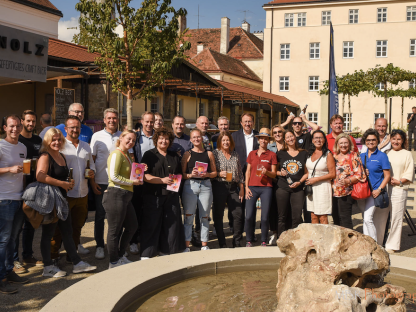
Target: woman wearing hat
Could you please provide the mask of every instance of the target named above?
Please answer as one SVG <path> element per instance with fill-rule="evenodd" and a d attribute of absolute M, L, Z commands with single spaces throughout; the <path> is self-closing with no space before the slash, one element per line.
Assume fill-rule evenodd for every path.
<path fill-rule="evenodd" d="M 274 153 L 266 148 L 272 137 L 270 129 L 262 128 L 257 136 L 259 146 L 258 150 L 254 150 L 249 153 L 247 160 L 247 166 L 245 186 L 246 188 L 246 213 L 245 228 L 247 237 L 246 238 L 246 247 L 252 247 L 252 243 L 254 240 L 254 221 L 256 217 L 256 201 L 260 198 L 262 207 L 261 214 L 261 246 L 266 246 L 267 235 L 269 228 L 269 213 L 273 194 L 272 179 L 276 177 L 277 160 L 275 152 Z"/>

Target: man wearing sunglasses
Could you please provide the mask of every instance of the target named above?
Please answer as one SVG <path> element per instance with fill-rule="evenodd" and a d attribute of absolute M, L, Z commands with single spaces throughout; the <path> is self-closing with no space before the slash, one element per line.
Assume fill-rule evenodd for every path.
<path fill-rule="evenodd" d="M 295 133 L 299 148 L 302 149 L 309 151 L 310 148 L 312 144 L 312 136 L 313 132 L 319 129 L 319 126 L 313 122 L 311 122 L 307 119 L 305 114 L 303 114 L 298 117 L 292 116 L 294 115 L 289 115 L 286 121 L 280 126 L 284 127 L 290 123 L 292 120 L 292 125 L 294 133 Z M 304 122 L 307 126 L 312 127 L 312 131 L 310 132 L 303 133 Z"/>
<path fill-rule="evenodd" d="M 90 127 L 87 126 L 83 124 L 82 123 L 85 114 L 83 105 L 79 103 L 74 103 L 69 106 L 68 111 L 68 115 L 70 116 L 74 116 L 78 117 L 81 122 L 81 129 L 79 137 L 79 140 L 83 141 L 89 144 L 91 140 L 93 133 Z M 64 137 L 67 137 L 67 134 L 65 130 L 65 124 L 61 124 L 55 127 L 63 133 Z"/>

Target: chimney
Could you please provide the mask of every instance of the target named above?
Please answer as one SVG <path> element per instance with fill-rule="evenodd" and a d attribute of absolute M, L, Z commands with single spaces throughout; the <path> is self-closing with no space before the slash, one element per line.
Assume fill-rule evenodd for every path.
<path fill-rule="evenodd" d="M 254 32 L 254 35 L 258 38 L 264 41 L 264 35 L 263 31 L 257 31 L 259 32 Z"/>
<path fill-rule="evenodd" d="M 179 16 L 178 19 L 179 25 L 178 29 L 178 33 L 181 34 L 184 32 L 187 27 L 187 20 L 185 15 L 183 16 Z"/>
<path fill-rule="evenodd" d="M 230 33 L 230 19 L 227 17 L 223 17 L 221 20 L 221 33 L 220 52 L 222 54 L 227 54 L 229 49 Z"/>
<path fill-rule="evenodd" d="M 242 29 L 249 33 L 250 33 L 250 24 L 246 21 L 244 21 L 242 25 Z"/>

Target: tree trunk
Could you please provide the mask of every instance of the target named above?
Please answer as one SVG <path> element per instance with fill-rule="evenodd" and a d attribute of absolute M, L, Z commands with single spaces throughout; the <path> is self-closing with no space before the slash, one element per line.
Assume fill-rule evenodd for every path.
<path fill-rule="evenodd" d="M 131 90 L 129 90 L 127 94 L 126 108 L 127 118 L 127 127 L 129 130 L 133 130 L 133 114 L 132 109 L 133 95 L 133 91 Z"/>
<path fill-rule="evenodd" d="M 401 128 L 404 129 L 403 114 L 404 116 L 404 97 L 402 97 L 401 112 Z"/>
<path fill-rule="evenodd" d="M 385 112 L 386 120 L 390 120 L 388 118 L 388 104 L 387 89 L 387 81 L 384 86 L 384 90 L 385 106 Z"/>
<path fill-rule="evenodd" d="M 351 108 L 350 95 L 348 95 L 348 102 L 349 118 L 349 129 L 347 129 L 351 131 L 352 129 L 352 123 Z"/>

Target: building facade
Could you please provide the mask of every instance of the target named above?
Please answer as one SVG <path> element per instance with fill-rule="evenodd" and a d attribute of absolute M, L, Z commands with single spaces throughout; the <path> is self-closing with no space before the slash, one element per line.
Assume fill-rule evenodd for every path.
<path fill-rule="evenodd" d="M 361 69 L 365 71 L 378 65 L 384 66 L 391 63 L 404 69 L 416 72 L 416 1 L 374 0 L 341 1 L 337 0 L 320 1 L 314 0 L 276 0 L 264 5 L 266 13 L 266 27 L 264 31 L 264 60 L 263 91 L 285 96 L 302 107 L 308 103 L 308 118 L 327 129 L 328 113 L 328 96 L 320 96 L 318 92 L 323 86 L 323 81 L 328 80 L 329 66 L 329 23 L 332 22 L 334 30 L 334 46 L 336 74 L 341 76 Z M 385 116 L 384 98 L 374 96 L 366 91 L 355 97 L 351 97 L 351 116 L 346 103 L 342 108 L 342 94 L 340 94 L 340 112 L 344 114 L 347 128 L 351 130 L 358 127 L 362 130 L 372 127 L 376 118 Z M 393 98 L 392 127 L 406 126 L 406 113 L 411 112 L 411 107 L 416 105 L 416 100 L 405 99 L 403 121 L 401 113 L 401 98 Z M 404 82 L 399 86 L 404 89 L 414 86 L 415 82 Z"/>

